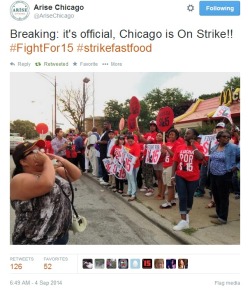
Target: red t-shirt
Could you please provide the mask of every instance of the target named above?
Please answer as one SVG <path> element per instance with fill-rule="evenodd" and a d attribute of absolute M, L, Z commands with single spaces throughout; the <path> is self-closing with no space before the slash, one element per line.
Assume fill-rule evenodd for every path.
<path fill-rule="evenodd" d="M 199 179 L 200 173 L 199 167 L 200 161 L 194 157 L 194 150 L 192 146 L 187 146 L 186 144 L 182 144 L 178 146 L 177 146 L 176 150 L 174 154 L 173 161 L 178 163 L 176 171 L 176 175 L 177 175 L 183 178 L 188 181 L 194 181 Z M 195 145 L 198 150 L 202 153 L 204 153 L 203 148 L 201 145 L 196 142 Z"/>
<path fill-rule="evenodd" d="M 118 145 L 114 145 L 111 149 L 110 154 L 115 158 L 120 158 L 121 156 L 121 152 L 122 146 Z"/>
<path fill-rule="evenodd" d="M 54 151 L 51 144 L 51 141 L 47 140 L 45 140 L 45 152 L 48 153 L 54 154 Z"/>
<path fill-rule="evenodd" d="M 125 144 L 125 146 L 126 150 L 131 154 L 136 157 L 138 157 L 135 163 L 134 168 L 138 168 L 140 165 L 140 145 L 137 143 L 135 143 L 131 145 Z"/>

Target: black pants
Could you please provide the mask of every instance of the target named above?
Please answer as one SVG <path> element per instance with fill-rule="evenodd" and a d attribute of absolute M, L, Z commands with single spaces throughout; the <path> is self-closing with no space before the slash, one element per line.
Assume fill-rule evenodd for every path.
<path fill-rule="evenodd" d="M 122 179 L 115 178 L 116 188 L 118 190 L 123 191 L 124 185 L 124 180 Z"/>
<path fill-rule="evenodd" d="M 107 157 L 104 157 L 100 156 L 101 165 L 102 173 L 102 177 L 105 182 L 109 182 L 109 176 L 106 170 L 102 160 Z"/>
<path fill-rule="evenodd" d="M 232 178 L 232 174 L 231 172 L 229 173 L 225 173 L 227 174 L 217 176 L 210 173 L 211 181 L 211 188 L 214 199 L 216 206 L 216 212 L 219 218 L 220 218 L 225 221 L 227 221 L 228 216 L 229 204 L 229 197 L 230 189 Z"/>

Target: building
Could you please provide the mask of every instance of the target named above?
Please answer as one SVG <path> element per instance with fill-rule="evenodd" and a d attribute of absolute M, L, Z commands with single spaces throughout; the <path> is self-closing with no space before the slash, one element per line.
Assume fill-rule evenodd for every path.
<path fill-rule="evenodd" d="M 222 92 L 220 96 L 209 99 L 203 100 L 204 99 L 199 99 L 189 107 L 189 108 L 183 115 L 179 116 L 174 119 L 174 124 L 175 128 L 179 129 L 186 128 L 190 128 L 205 127 L 206 124 L 216 123 L 222 121 L 223 117 L 212 117 L 215 113 L 219 106 L 226 106 L 230 108 L 232 120 L 238 126 L 240 126 L 240 88 L 238 88 L 234 91 L 228 90 Z M 228 119 L 224 119 L 227 121 L 224 123 L 228 123 Z"/>

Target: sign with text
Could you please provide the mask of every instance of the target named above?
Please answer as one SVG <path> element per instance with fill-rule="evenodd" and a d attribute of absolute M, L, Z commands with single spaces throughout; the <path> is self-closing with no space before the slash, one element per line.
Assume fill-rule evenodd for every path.
<path fill-rule="evenodd" d="M 123 166 L 125 170 L 128 174 L 132 174 L 132 170 L 133 172 L 134 165 L 136 161 L 136 157 L 131 154 L 127 151 L 125 150 L 127 149 L 123 148 Z"/>
<path fill-rule="evenodd" d="M 128 123 L 127 121 L 129 131 L 132 132 L 136 130 L 138 126 L 137 123 L 137 118 L 138 116 L 134 114 L 130 114 L 128 118 Z"/>
<path fill-rule="evenodd" d="M 162 132 L 165 132 L 169 130 L 173 123 L 174 118 L 174 114 L 172 109 L 169 107 L 164 107 L 160 109 L 156 119 L 158 129 Z"/>
<path fill-rule="evenodd" d="M 211 149 L 217 142 L 216 135 L 218 134 L 213 134 L 211 135 L 202 135 L 201 140 L 201 142 L 200 143 L 204 150 L 204 154 L 205 156 L 209 156 Z"/>
<path fill-rule="evenodd" d="M 159 144 L 147 144 L 147 152 L 146 156 L 145 163 L 150 164 L 157 164 L 159 160 L 161 153 L 161 145 Z"/>
<path fill-rule="evenodd" d="M 130 114 L 132 114 L 138 116 L 139 116 L 140 112 L 140 103 L 137 97 L 133 96 L 130 100 Z"/>

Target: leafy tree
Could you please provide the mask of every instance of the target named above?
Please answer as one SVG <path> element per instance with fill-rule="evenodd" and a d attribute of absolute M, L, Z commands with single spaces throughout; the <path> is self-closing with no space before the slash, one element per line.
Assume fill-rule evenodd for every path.
<path fill-rule="evenodd" d="M 123 103 L 120 103 L 116 100 L 111 100 L 105 103 L 105 105 L 106 105 L 104 109 L 104 115 L 106 119 L 107 120 L 111 123 L 112 129 L 118 129 L 120 120 L 122 117 L 126 118 L 125 113 L 125 107 Z"/>
<path fill-rule="evenodd" d="M 205 94 L 203 94 L 199 96 L 199 99 L 204 99 L 204 100 L 220 96 L 221 92 L 217 92 L 219 93 Z"/>
<path fill-rule="evenodd" d="M 240 88 L 240 77 L 235 76 L 233 77 L 228 81 L 225 83 L 224 90 L 225 90 L 229 88 L 233 90 L 237 89 L 235 88 Z"/>
<path fill-rule="evenodd" d="M 35 129 L 36 127 L 35 123 L 31 122 L 27 120 L 16 120 L 12 122 L 10 122 L 10 132 L 16 133 L 20 133 L 19 134 L 27 139 L 30 139 L 38 137 L 39 135 L 36 131 Z"/>
<path fill-rule="evenodd" d="M 69 123 L 80 131 L 84 131 L 84 125 L 83 123 L 85 119 L 85 111 L 87 103 L 89 99 L 87 95 L 87 90 L 85 99 L 83 99 L 83 94 L 80 89 L 75 90 L 73 89 L 67 89 L 67 88 L 60 93 L 62 94 L 57 96 L 58 106 L 59 110 L 68 121 Z"/>
<path fill-rule="evenodd" d="M 182 94 L 181 90 L 178 88 L 168 88 L 161 90 L 157 88 L 149 92 L 144 99 L 145 101 L 148 106 L 149 112 L 153 115 L 155 120 L 157 115 L 160 108 L 168 106 L 173 109 L 174 115 L 176 117 L 184 113 L 191 105 L 194 101 L 193 99 L 192 101 L 192 95 L 189 93 Z"/>

